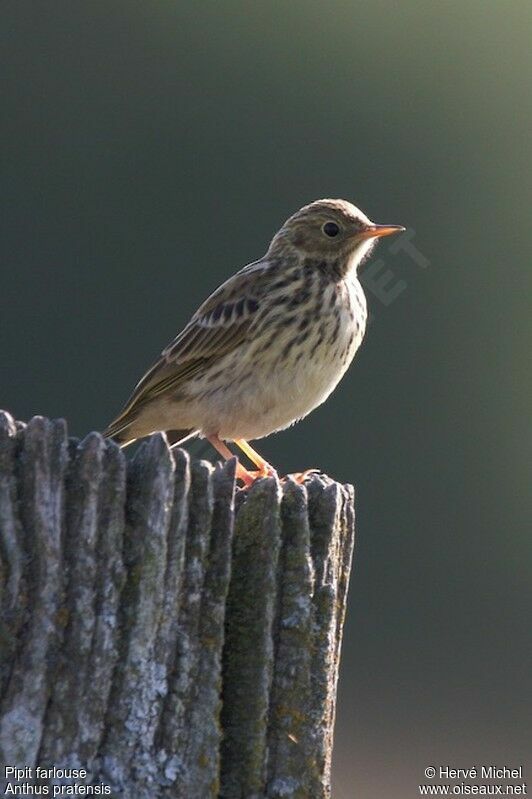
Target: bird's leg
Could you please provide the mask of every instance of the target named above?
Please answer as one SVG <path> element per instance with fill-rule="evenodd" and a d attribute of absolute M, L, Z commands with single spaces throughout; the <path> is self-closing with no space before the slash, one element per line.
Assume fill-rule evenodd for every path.
<path fill-rule="evenodd" d="M 244 453 L 254 465 L 258 468 L 259 472 L 257 476 L 276 476 L 276 471 L 259 453 L 254 450 L 246 440 L 242 439 L 235 439 L 235 443 Z"/>
<path fill-rule="evenodd" d="M 256 477 L 267 476 L 277 476 L 276 470 L 258 453 L 254 450 L 246 440 L 242 439 L 235 439 L 234 443 L 243 451 L 253 464 L 257 466 L 259 471 L 253 473 Z M 286 480 L 288 476 L 298 484 L 303 484 L 310 474 L 320 473 L 320 470 L 311 468 L 301 472 L 293 473 L 282 479 Z"/>
<path fill-rule="evenodd" d="M 236 477 L 242 480 L 246 486 L 252 485 L 255 480 L 262 477 L 277 476 L 276 470 L 257 452 L 253 449 L 247 441 L 243 439 L 235 439 L 234 442 L 257 468 L 257 471 L 249 471 L 238 462 L 236 470 Z M 207 439 L 211 444 L 222 456 L 226 460 L 232 458 L 233 454 L 227 445 L 217 435 L 207 436 Z M 303 484 L 309 475 L 315 473 L 319 473 L 319 469 L 308 469 L 303 472 L 295 473 L 288 475 L 283 480 L 290 478 L 299 484 Z"/>
<path fill-rule="evenodd" d="M 265 476 L 260 472 L 250 472 L 239 462 L 237 462 L 236 471 L 236 477 L 243 481 L 246 486 L 251 486 L 257 477 Z M 211 435 L 206 438 L 225 460 L 231 459 L 234 455 L 224 442 L 216 435 Z"/>

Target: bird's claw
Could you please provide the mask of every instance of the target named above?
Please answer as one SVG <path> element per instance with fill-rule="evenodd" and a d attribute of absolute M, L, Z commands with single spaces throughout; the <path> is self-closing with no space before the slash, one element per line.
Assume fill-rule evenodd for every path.
<path fill-rule="evenodd" d="M 285 476 L 282 480 L 283 481 L 290 479 L 294 481 L 297 485 L 302 485 L 310 475 L 315 474 L 321 473 L 319 469 L 314 468 L 310 468 L 302 472 L 292 473 Z"/>
<path fill-rule="evenodd" d="M 243 482 L 246 488 L 252 486 L 256 480 L 266 477 L 278 477 L 276 470 L 268 464 L 256 471 L 251 471 L 238 464 L 236 477 Z M 315 468 L 311 468 L 301 472 L 291 473 L 281 478 L 280 481 L 284 482 L 290 479 L 299 485 L 304 484 L 308 477 L 314 474 L 321 474 L 320 470 Z"/>
<path fill-rule="evenodd" d="M 255 481 L 261 478 L 268 477 L 277 477 L 277 473 L 274 468 L 268 465 L 261 469 L 254 471 L 247 470 L 238 463 L 236 477 L 241 480 L 246 488 L 254 484 Z"/>

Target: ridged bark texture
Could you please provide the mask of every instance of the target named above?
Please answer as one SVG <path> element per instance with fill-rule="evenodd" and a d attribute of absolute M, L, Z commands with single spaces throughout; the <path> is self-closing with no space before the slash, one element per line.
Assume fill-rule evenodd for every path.
<path fill-rule="evenodd" d="M 23 784 L 5 776 L 4 766 L 32 769 L 31 785 L 78 784 L 109 787 L 112 796 L 133 799 L 263 799 L 274 797 L 325 799 L 330 796 L 330 773 L 337 676 L 354 537 L 353 489 L 315 475 L 302 486 L 267 477 L 248 490 L 235 489 L 234 461 L 215 468 L 205 461 L 191 463 L 185 450 L 170 450 L 163 435 L 154 435 L 129 459 L 112 443 L 93 432 L 80 442 L 67 438 L 65 422 L 36 417 L 25 426 L 0 411 L 0 789 Z M 87 769 L 86 779 L 34 780 L 36 766 Z"/>

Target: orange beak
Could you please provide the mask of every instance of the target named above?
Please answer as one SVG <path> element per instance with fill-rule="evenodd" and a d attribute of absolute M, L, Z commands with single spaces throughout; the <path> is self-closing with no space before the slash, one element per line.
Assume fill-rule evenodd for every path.
<path fill-rule="evenodd" d="M 407 230 L 404 226 L 390 225 L 380 225 L 372 224 L 362 232 L 358 234 L 358 237 L 362 239 L 377 237 L 383 237 Z"/>

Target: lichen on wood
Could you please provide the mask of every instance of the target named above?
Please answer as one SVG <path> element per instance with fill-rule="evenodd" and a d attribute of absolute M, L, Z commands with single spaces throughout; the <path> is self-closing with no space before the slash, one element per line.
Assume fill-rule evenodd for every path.
<path fill-rule="evenodd" d="M 258 799 L 274 797 L 329 798 L 336 686 L 354 535 L 353 489 L 314 474 L 303 486 L 266 477 L 247 490 L 235 488 L 235 461 L 214 467 L 205 461 L 191 463 L 186 451 L 169 449 L 164 434 L 153 435 L 130 457 L 95 432 L 80 441 L 67 438 L 65 422 L 36 417 L 25 426 L 0 412 L 0 761 L 18 767 L 86 768 L 86 784 L 109 786 L 113 796 L 135 799 L 210 799 Z"/>

